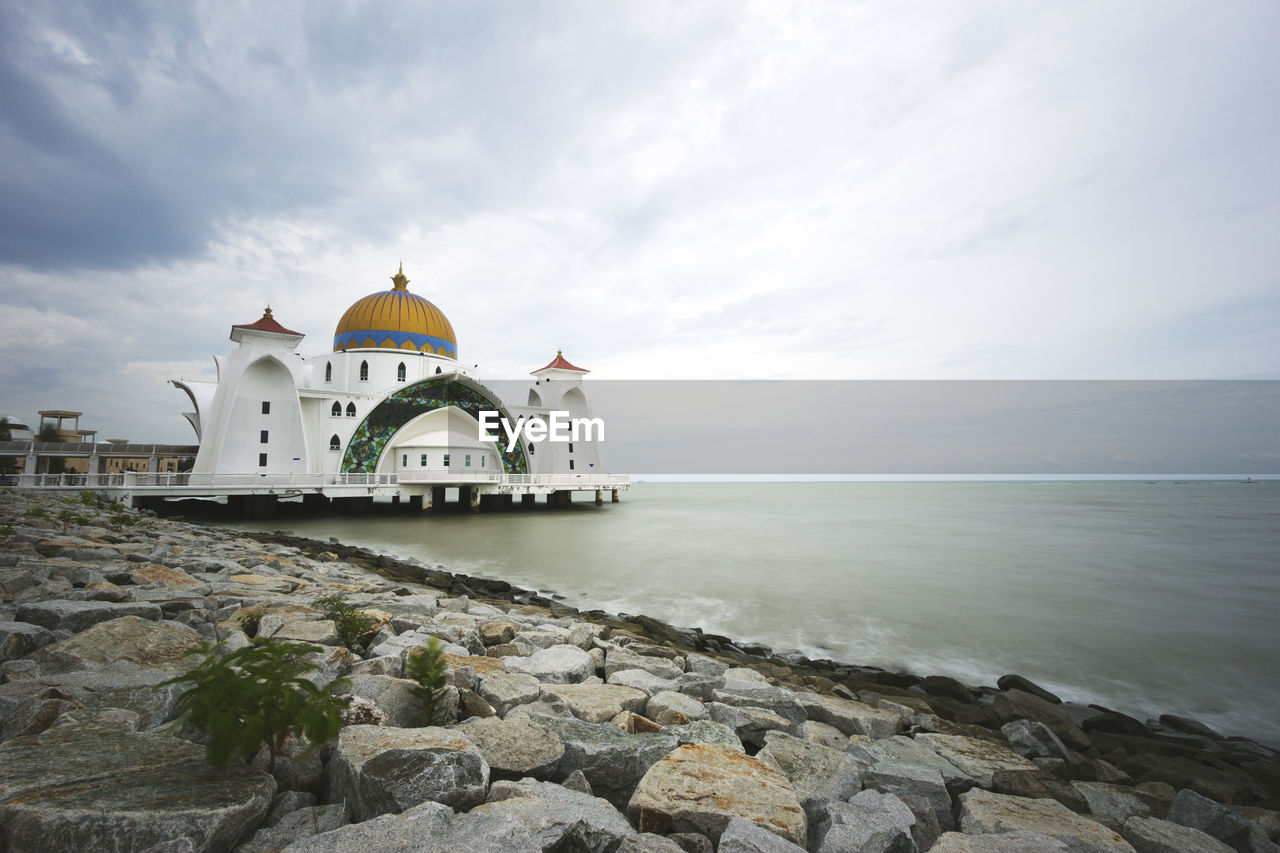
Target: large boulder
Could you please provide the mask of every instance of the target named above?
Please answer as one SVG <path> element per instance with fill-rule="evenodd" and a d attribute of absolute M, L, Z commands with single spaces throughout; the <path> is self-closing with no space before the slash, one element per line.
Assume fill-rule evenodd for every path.
<path fill-rule="evenodd" d="M 96 624 L 126 616 L 134 616 L 150 620 L 159 620 L 164 616 L 161 608 L 154 604 L 122 603 L 99 601 L 48 600 L 26 604 L 18 608 L 17 621 L 34 624 L 53 630 L 61 629 L 76 633 Z"/>
<path fill-rule="evenodd" d="M 1242 853 L 1274 853 L 1280 848 L 1268 839 L 1261 827 L 1222 805 L 1189 789 L 1179 791 L 1166 815 L 1167 821 L 1199 830 Z"/>
<path fill-rule="evenodd" d="M 346 691 L 369 701 L 386 714 L 387 724 L 393 727 L 410 728 L 427 725 L 423 704 L 414 692 L 418 685 L 416 681 L 385 675 L 356 675 L 349 677 L 349 685 Z M 457 687 L 445 686 L 437 699 L 432 722 L 441 725 L 456 721 L 459 702 Z"/>
<path fill-rule="evenodd" d="M 556 774 L 560 779 L 581 770 L 593 792 L 621 808 L 625 806 L 637 783 L 656 762 L 677 747 L 677 737 L 662 733 L 627 734 L 610 723 L 593 724 L 572 718 L 540 717 L 535 720 L 552 731 L 560 740 L 565 750 Z"/>
<path fill-rule="evenodd" d="M 817 828 L 815 853 L 844 853 L 849 850 L 864 853 L 916 853 L 918 848 L 912 835 L 912 829 L 916 822 L 916 816 L 905 803 L 894 795 L 873 791 L 862 791 L 847 802 L 833 802 L 828 804 L 825 815 Z"/>
<path fill-rule="evenodd" d="M 579 683 L 595 673 L 595 665 L 588 653 L 572 645 L 562 644 L 539 650 L 527 657 L 507 656 L 501 659 L 509 672 L 525 673 L 533 676 L 542 682 L 557 684 Z"/>
<path fill-rule="evenodd" d="M 474 742 L 490 767 L 493 780 L 525 778 L 549 779 L 556 770 L 565 750 L 559 738 L 547 727 L 527 716 L 514 716 L 505 720 L 494 717 L 467 720 L 453 727 Z"/>
<path fill-rule="evenodd" d="M 673 680 L 679 677 L 684 671 L 670 660 L 663 657 L 640 655 L 621 648 L 613 648 L 606 653 L 605 670 L 606 679 L 620 671 L 631 669 L 638 669 L 646 671 L 662 679 Z"/>
<path fill-rule="evenodd" d="M 127 661 L 144 668 L 171 671 L 182 671 L 195 663 L 188 656 L 205 638 L 189 627 L 172 622 L 147 620 L 136 616 L 125 616 L 96 624 L 72 637 L 45 647 L 32 657 L 45 674 L 93 668 L 117 661 Z"/>
<path fill-rule="evenodd" d="M 803 847 L 807 838 L 806 816 L 790 783 L 783 774 L 756 759 L 723 747 L 690 744 L 679 747 L 651 767 L 641 780 L 627 806 L 627 813 L 643 832 L 698 832 L 717 842 L 733 817 L 746 818 Z"/>
<path fill-rule="evenodd" d="M 996 695 L 992 704 L 992 709 L 1003 724 L 1022 718 L 1041 722 L 1053 731 L 1067 747 L 1083 752 L 1090 750 L 1093 746 L 1092 742 L 1063 706 L 1021 690 L 1013 689 Z"/>
<path fill-rule="evenodd" d="M 613 853 L 624 840 L 637 834 L 619 811 L 606 800 L 569 789 L 557 784 L 532 780 L 498 782 L 494 784 L 485 804 L 470 810 L 473 817 L 508 815 L 522 822 L 543 850 L 585 850 Z"/>
<path fill-rule="evenodd" d="M 511 708 L 536 701 L 541 694 L 542 686 L 536 677 L 523 673 L 495 673 L 481 678 L 477 688 L 477 694 L 492 706 L 499 716 L 505 716 Z"/>
<path fill-rule="evenodd" d="M 1142 793 L 1130 787 L 1100 782 L 1089 782 L 1077 781 L 1072 783 L 1073 787 L 1085 798 L 1090 814 L 1117 830 L 1131 817 L 1152 817 L 1161 808 L 1157 798 Z"/>
<path fill-rule="evenodd" d="M 328 766 L 328 801 L 335 802 L 345 799 L 351 806 L 353 818 L 363 820 L 391 812 L 399 812 L 429 800 L 464 810 L 483 801 L 488 786 L 490 769 L 482 754 L 470 740 L 457 731 L 435 727 L 409 729 L 363 725 L 343 727 Z"/>
<path fill-rule="evenodd" d="M 910 807 L 919 819 L 928 820 L 921 807 L 926 808 L 941 832 L 953 829 L 952 801 L 939 768 L 923 762 L 899 760 L 888 760 L 876 763 L 865 771 L 863 782 L 865 788 L 895 795 Z"/>
<path fill-rule="evenodd" d="M 926 745 L 968 776 L 979 786 L 989 788 L 993 783 L 993 774 L 999 770 L 1022 770 L 1039 771 L 1037 765 L 1006 747 L 990 741 L 959 735 L 948 735 L 924 732 L 915 738 L 916 742 Z"/>
<path fill-rule="evenodd" d="M 864 765 L 847 753 L 809 742 L 781 732 L 768 732 L 765 745 L 756 756 L 758 760 L 779 771 L 789 780 L 801 805 L 812 820 L 819 803 L 828 800 L 846 800 L 861 791 Z"/>
<path fill-rule="evenodd" d="M 25 622 L 0 621 L 0 662 L 27 657 L 43 646 L 53 642 L 56 638 L 52 631 L 38 625 Z"/>
<path fill-rule="evenodd" d="M 575 717 L 587 722 L 598 723 L 607 722 L 624 711 L 639 713 L 644 709 L 648 696 L 642 691 L 625 686 L 605 684 L 556 684 L 543 687 L 543 694 L 550 693 L 560 697 L 568 706 Z"/>
<path fill-rule="evenodd" d="M 644 715 L 660 725 L 682 724 L 709 719 L 709 713 L 703 703 L 692 697 L 678 692 L 663 690 L 650 696 L 644 708 Z"/>
<path fill-rule="evenodd" d="M 762 708 L 783 718 L 794 725 L 798 725 L 806 721 L 806 711 L 792 691 L 765 683 L 735 682 L 726 682 L 725 688 L 712 691 L 712 701 L 736 707 Z"/>
<path fill-rule="evenodd" d="M 993 834 L 971 834 L 955 832 L 945 832 L 929 850 L 932 853 L 1072 853 L 1067 845 L 1055 838 L 1035 833 L 1018 831 L 1009 833 Z"/>
<path fill-rule="evenodd" d="M 720 837 L 717 853 L 803 853 L 803 848 L 762 827 L 753 821 L 739 817 L 730 819 Z"/>
<path fill-rule="evenodd" d="M 899 735 L 887 739 L 851 743 L 848 747 L 849 753 L 874 766 L 881 762 L 906 762 L 924 764 L 938 770 L 950 795 L 955 796 L 971 788 L 974 783 L 973 778 L 941 755 L 922 740 Z"/>
<path fill-rule="evenodd" d="M 309 837 L 289 845 L 281 853 L 347 853 L 351 851 L 376 851 L 385 853 L 539 853 L 543 850 L 521 821 L 509 814 L 485 815 L 455 814 L 451 808 L 438 802 L 427 801 L 398 814 L 388 814 L 367 821 Z"/>
<path fill-rule="evenodd" d="M 1138 853 L 1234 853 L 1233 848 L 1199 830 L 1155 818 L 1137 816 L 1127 819 L 1122 828 L 1122 835 Z"/>
<path fill-rule="evenodd" d="M 712 702 L 705 705 L 712 721 L 730 728 L 743 743 L 759 747 L 763 746 L 767 734 L 772 731 L 779 731 L 790 734 L 794 733 L 796 727 L 794 723 L 766 709 L 750 707 L 738 707 Z"/>
<path fill-rule="evenodd" d="M 276 787 L 273 778 L 237 762 L 219 771 L 207 765 L 202 747 L 164 734 L 115 732 L 103 728 L 67 726 L 12 740 L 0 746 L 0 819 L 9 851 L 90 850 L 134 851 L 177 838 L 187 837 L 196 851 L 227 851 L 265 816 Z"/>
<path fill-rule="evenodd" d="M 975 789 L 959 796 L 959 825 L 965 833 L 977 834 L 990 833 L 1027 832 L 1055 838 L 1065 844 L 1074 853 L 1132 853 L 1132 847 L 1117 833 L 1090 819 L 1076 814 L 1055 800 L 1033 799 L 1003 795 Z"/>
<path fill-rule="evenodd" d="M 1060 759 L 1064 761 L 1071 761 L 1071 754 L 1058 736 L 1044 724 L 1033 720 L 1019 719 L 1005 723 L 1000 730 L 1007 738 L 1013 750 L 1024 757 L 1031 759 L 1039 757 Z"/>
<path fill-rule="evenodd" d="M 900 731 L 902 724 L 901 717 L 894 712 L 872 707 L 863 703 L 837 697 L 799 691 L 795 696 L 809 720 L 830 724 L 846 735 L 862 735 L 875 739 L 889 738 Z"/>

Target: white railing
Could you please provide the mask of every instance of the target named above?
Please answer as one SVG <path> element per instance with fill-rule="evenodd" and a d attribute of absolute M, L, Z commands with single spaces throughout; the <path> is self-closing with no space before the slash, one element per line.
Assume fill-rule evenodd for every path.
<path fill-rule="evenodd" d="M 0 485 L 14 485 L 26 488 L 111 488 L 116 489 L 155 488 L 191 490 L 210 489 L 318 489 L 328 486 L 371 487 L 437 483 L 441 485 L 488 483 L 504 486 L 586 487 L 614 488 L 629 485 L 629 476 L 621 474 L 580 474 L 567 472 L 556 474 L 504 474 L 496 472 L 450 468 L 433 469 L 409 469 L 396 473 L 328 473 L 236 474 L 133 472 L 102 474 L 25 474 L 0 476 Z"/>

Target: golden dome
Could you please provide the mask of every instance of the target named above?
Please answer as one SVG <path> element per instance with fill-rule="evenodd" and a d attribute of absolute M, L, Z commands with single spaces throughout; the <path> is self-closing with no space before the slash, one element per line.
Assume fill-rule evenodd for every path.
<path fill-rule="evenodd" d="M 397 274 L 392 276 L 393 288 L 366 296 L 352 304 L 339 321 L 334 336 L 334 351 L 381 348 L 430 353 L 457 359 L 457 346 L 454 330 L 445 315 L 431 302 L 407 291 L 408 281 L 401 266 Z"/>

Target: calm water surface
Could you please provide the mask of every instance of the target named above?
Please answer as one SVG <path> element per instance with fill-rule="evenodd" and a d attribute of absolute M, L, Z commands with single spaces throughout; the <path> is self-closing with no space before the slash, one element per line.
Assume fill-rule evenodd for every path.
<path fill-rule="evenodd" d="M 620 504 L 468 515 L 293 519 L 238 526 L 329 537 L 469 573 L 562 593 L 574 606 L 650 615 L 665 621 L 834 659 L 990 684 L 1003 673 L 1018 672 L 1069 698 L 1103 703 L 1141 717 L 1167 712 L 1188 714 L 1226 731 L 1280 741 L 1280 483 L 1002 482 L 865 482 L 861 483 L 636 484 Z"/>

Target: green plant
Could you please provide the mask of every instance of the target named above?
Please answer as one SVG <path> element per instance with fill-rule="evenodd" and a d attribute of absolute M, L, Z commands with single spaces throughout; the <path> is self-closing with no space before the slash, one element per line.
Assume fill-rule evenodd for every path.
<path fill-rule="evenodd" d="M 410 651 L 405 663 L 406 676 L 419 684 L 412 691 L 422 704 L 426 726 L 432 725 L 438 713 L 438 702 L 447 685 L 446 674 L 447 664 L 444 659 L 443 645 L 437 637 L 431 637 L 426 645 Z"/>
<path fill-rule="evenodd" d="M 62 531 L 64 535 L 68 532 L 71 526 L 86 524 L 89 520 L 88 516 L 70 509 L 63 509 L 58 512 L 55 517 L 62 524 Z"/>
<path fill-rule="evenodd" d="M 25 513 L 25 516 L 32 518 L 36 518 L 41 519 L 49 517 L 48 511 L 43 507 L 37 506 L 29 508 Z"/>
<path fill-rule="evenodd" d="M 0 541 L 5 541 L 12 537 L 14 533 L 14 527 L 10 524 L 0 524 Z"/>
<path fill-rule="evenodd" d="M 374 620 L 337 595 L 331 595 L 317 599 L 314 604 L 325 612 L 328 618 L 334 622 L 340 643 L 352 651 L 359 653 L 365 650 L 366 644 L 371 635 Z"/>
<path fill-rule="evenodd" d="M 276 759 L 291 734 L 307 743 L 303 756 L 338 734 L 347 704 L 330 692 L 346 680 L 342 679 L 322 689 L 303 676 L 320 668 L 304 656 L 323 649 L 306 643 L 262 641 L 223 655 L 224 646 L 206 641 L 191 653 L 204 656 L 194 668 L 161 684 L 192 684 L 178 698 L 178 708 L 190 723 L 208 735 L 206 758 L 214 767 L 223 767 L 237 757 L 253 757 L 265 742 L 269 753 L 268 772 L 274 771 Z"/>

